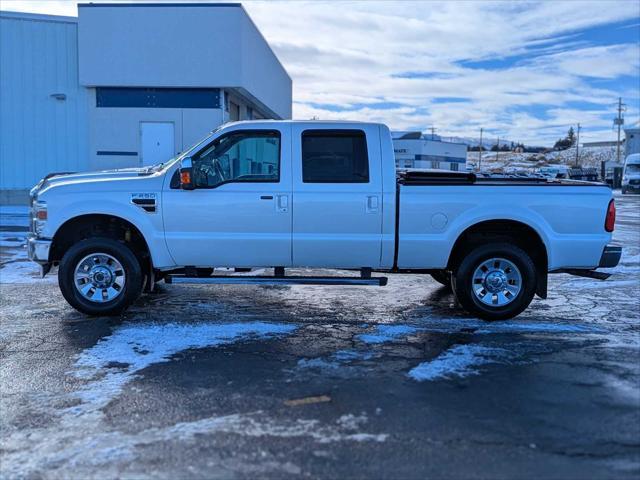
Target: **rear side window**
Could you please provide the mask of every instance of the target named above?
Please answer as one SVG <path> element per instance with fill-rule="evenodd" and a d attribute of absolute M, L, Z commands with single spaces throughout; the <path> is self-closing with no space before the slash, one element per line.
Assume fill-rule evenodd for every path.
<path fill-rule="evenodd" d="M 369 183 L 369 166 L 365 132 L 359 130 L 305 130 L 302 135 L 302 174 L 304 183 Z"/>

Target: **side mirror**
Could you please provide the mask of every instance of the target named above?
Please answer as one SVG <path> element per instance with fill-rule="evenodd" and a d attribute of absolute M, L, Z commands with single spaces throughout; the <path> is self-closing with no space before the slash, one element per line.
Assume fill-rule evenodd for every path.
<path fill-rule="evenodd" d="M 195 185 L 193 184 L 193 180 L 192 161 L 191 157 L 187 157 L 182 159 L 179 171 L 180 175 L 180 187 L 185 190 L 191 190 L 195 189 Z"/>

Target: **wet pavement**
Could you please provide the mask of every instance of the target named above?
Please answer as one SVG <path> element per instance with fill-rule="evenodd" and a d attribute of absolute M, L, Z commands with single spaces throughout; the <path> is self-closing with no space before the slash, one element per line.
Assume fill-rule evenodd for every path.
<path fill-rule="evenodd" d="M 624 246 L 623 260 L 606 282 L 564 275 L 551 275 L 548 300 L 536 299 L 525 313 L 510 322 L 488 323 L 471 318 L 456 306 L 451 293 L 426 276 L 391 275 L 388 287 L 287 287 L 162 285 L 158 293 L 145 296 L 121 318 L 88 319 L 70 308 L 61 297 L 53 276 L 37 281 L 34 266 L 24 260 L 22 211 L 5 210 L 0 221 L 1 298 L 0 351 L 0 473 L 3 478 L 384 478 L 639 478 L 640 469 L 640 197 L 617 196 L 618 216 L 615 239 Z"/>

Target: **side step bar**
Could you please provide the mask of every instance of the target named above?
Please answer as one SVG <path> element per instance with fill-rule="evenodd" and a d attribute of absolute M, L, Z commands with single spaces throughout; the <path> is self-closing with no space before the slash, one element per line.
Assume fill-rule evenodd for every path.
<path fill-rule="evenodd" d="M 383 286 L 387 285 L 388 277 L 371 277 L 367 278 L 357 277 L 322 277 L 300 276 L 236 276 L 226 275 L 202 277 L 192 277 L 181 275 L 166 275 L 165 282 L 169 284 L 246 284 L 273 285 L 335 285 L 370 286 Z"/>

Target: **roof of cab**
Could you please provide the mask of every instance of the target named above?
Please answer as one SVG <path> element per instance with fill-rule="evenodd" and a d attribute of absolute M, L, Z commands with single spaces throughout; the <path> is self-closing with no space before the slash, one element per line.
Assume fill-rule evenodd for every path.
<path fill-rule="evenodd" d="M 250 125 L 273 124 L 303 124 L 319 126 L 361 125 L 362 126 L 366 125 L 385 126 L 384 124 L 375 122 L 350 121 L 340 120 L 281 120 L 261 119 L 259 120 L 244 120 L 225 123 L 222 127 L 226 127 L 232 125 Z"/>

